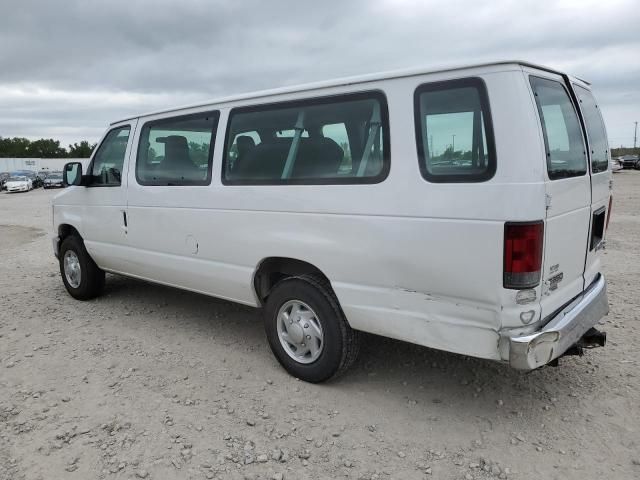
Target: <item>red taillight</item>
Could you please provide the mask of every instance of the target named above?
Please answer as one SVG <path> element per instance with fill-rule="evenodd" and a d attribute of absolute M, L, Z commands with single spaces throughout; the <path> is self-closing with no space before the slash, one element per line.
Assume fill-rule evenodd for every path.
<path fill-rule="evenodd" d="M 505 289 L 522 289 L 535 287 L 539 284 L 541 276 L 544 225 L 542 221 L 524 223 L 518 222 L 509 222 L 505 224 L 504 247 L 504 262 L 503 283 Z"/>
<path fill-rule="evenodd" d="M 609 230 L 608 229 L 609 223 L 611 217 L 612 209 L 612 194 L 609 199 L 606 222 L 605 227 L 605 231 Z"/>

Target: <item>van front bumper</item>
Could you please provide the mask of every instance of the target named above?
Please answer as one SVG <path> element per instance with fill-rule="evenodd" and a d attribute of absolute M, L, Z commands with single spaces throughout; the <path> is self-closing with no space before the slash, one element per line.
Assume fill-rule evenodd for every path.
<path fill-rule="evenodd" d="M 596 280 L 579 296 L 571 302 L 550 320 L 541 330 L 527 335 L 508 337 L 509 347 L 509 362 L 512 367 L 519 370 L 533 370 L 549 363 L 563 355 L 567 350 L 578 343 L 588 331 L 596 325 L 609 311 L 606 283 L 605 277 L 601 273 Z"/>

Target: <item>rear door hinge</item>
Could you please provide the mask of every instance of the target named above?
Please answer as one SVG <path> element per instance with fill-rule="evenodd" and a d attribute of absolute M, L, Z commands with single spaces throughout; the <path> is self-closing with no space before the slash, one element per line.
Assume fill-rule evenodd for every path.
<path fill-rule="evenodd" d="M 545 202 L 546 210 L 550 210 L 552 202 L 552 195 L 547 193 L 546 195 L 545 193 Z"/>

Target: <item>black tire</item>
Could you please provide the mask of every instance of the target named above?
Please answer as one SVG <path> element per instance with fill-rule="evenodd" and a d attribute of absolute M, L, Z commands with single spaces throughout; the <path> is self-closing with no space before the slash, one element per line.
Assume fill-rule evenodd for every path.
<path fill-rule="evenodd" d="M 59 261 L 60 271 L 64 285 L 70 295 L 76 299 L 81 300 L 87 300 L 92 299 L 98 296 L 102 293 L 105 282 L 105 272 L 97 266 L 86 250 L 82 239 L 74 235 L 72 235 L 64 239 L 60 247 L 59 256 Z M 78 257 L 81 272 L 79 285 L 75 287 L 70 284 L 65 273 L 64 264 L 65 255 L 68 251 L 72 251 Z"/>
<path fill-rule="evenodd" d="M 264 310 L 265 330 L 271 349 L 279 362 L 291 375 L 307 382 L 316 383 L 322 382 L 338 376 L 348 369 L 355 361 L 359 352 L 359 333 L 350 327 L 336 297 L 327 281 L 316 275 L 303 275 L 283 279 L 274 286 L 267 299 Z M 323 330 L 323 346 L 319 357 L 312 363 L 301 363 L 292 358 L 284 349 L 278 337 L 277 317 L 281 307 L 290 300 L 298 300 L 308 305 L 316 314 Z"/>

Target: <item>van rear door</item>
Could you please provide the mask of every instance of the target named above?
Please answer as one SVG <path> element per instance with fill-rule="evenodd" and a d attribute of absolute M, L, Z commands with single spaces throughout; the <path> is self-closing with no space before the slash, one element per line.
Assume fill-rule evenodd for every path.
<path fill-rule="evenodd" d="M 541 296 L 542 318 L 549 316 L 584 290 L 585 259 L 591 219 L 591 187 L 586 148 L 579 117 L 566 84 L 562 76 L 542 72 L 529 74 L 529 80 L 537 108 L 546 155 L 546 205 L 545 240 Z"/>
<path fill-rule="evenodd" d="M 591 168 L 591 229 L 586 257 L 585 274 L 585 286 L 590 285 L 601 270 L 601 252 L 604 245 L 604 241 L 607 219 L 610 213 L 611 183 L 611 171 L 609 167 L 610 154 L 604 122 L 598 105 L 591 91 L 584 86 L 573 83 L 572 86 L 578 100 L 588 139 L 588 152 Z"/>

